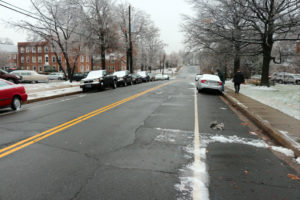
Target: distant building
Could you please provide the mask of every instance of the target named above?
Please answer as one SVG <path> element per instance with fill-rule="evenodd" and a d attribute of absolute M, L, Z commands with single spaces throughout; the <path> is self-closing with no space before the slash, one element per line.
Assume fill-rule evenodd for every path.
<path fill-rule="evenodd" d="M 19 69 L 34 70 L 41 73 L 52 71 L 60 71 L 58 63 L 54 52 L 47 41 L 42 42 L 22 42 L 18 43 L 18 63 L 17 68 Z M 102 69 L 101 64 L 101 60 L 99 56 L 94 56 L 93 58 L 89 55 L 83 54 L 79 56 L 74 72 L 80 72 L 78 73 L 87 72 L 94 70 Z M 107 72 L 111 73 L 115 71 L 124 70 L 126 69 L 126 58 L 122 57 L 122 55 L 118 55 L 111 53 L 106 56 L 106 68 Z M 58 57 L 62 63 L 62 67 L 66 70 L 66 61 L 62 53 Z"/>
<path fill-rule="evenodd" d="M 0 67 L 5 68 L 16 68 L 17 66 L 17 55 L 18 53 L 17 46 L 14 45 L 0 44 L 0 56 L 1 61 L 0 61 L 2 66 L 0 66 Z"/>

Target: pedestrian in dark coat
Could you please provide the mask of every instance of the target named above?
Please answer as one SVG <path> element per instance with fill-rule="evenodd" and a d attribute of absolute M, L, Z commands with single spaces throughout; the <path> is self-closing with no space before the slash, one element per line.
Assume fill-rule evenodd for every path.
<path fill-rule="evenodd" d="M 238 67 L 236 74 L 235 72 L 233 79 L 235 89 L 235 93 L 238 94 L 240 89 L 240 84 L 244 83 L 245 81 L 244 77 L 242 73 Z"/>
<path fill-rule="evenodd" d="M 218 69 L 217 68 L 218 75 L 222 83 L 222 91 L 224 92 L 225 78 L 222 72 Z"/>

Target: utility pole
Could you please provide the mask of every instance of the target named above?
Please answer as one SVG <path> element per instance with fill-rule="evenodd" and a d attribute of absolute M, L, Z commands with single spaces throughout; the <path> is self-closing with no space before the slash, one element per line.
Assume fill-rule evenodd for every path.
<path fill-rule="evenodd" d="M 128 52 L 129 56 L 128 55 L 129 61 L 129 69 L 130 73 L 133 73 L 133 52 L 132 45 L 131 30 L 131 7 L 129 4 L 129 48 Z M 128 63 L 128 60 L 127 61 Z"/>

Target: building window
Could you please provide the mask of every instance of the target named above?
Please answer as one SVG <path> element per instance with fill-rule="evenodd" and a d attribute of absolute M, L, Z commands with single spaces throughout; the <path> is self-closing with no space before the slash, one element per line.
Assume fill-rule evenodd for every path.
<path fill-rule="evenodd" d="M 62 62 L 60 61 L 62 61 L 61 56 L 58 56 L 58 61 Z"/>
<path fill-rule="evenodd" d="M 36 57 L 34 55 L 32 58 L 32 63 L 36 63 Z"/>
<path fill-rule="evenodd" d="M 29 63 L 30 63 L 30 57 L 28 55 L 26 58 L 26 62 Z"/>
<path fill-rule="evenodd" d="M 26 47 L 26 53 L 30 53 L 30 47 Z"/>
<path fill-rule="evenodd" d="M 86 56 L 86 62 L 89 62 L 89 56 Z"/>
<path fill-rule="evenodd" d="M 44 48 L 44 52 L 47 53 L 48 53 L 48 46 L 45 46 Z"/>
<path fill-rule="evenodd" d="M 84 72 L 84 67 L 85 66 L 81 65 L 80 70 L 82 72 Z"/>
<path fill-rule="evenodd" d="M 39 72 L 42 72 L 42 66 L 39 66 Z"/>
<path fill-rule="evenodd" d="M 24 66 L 21 66 L 21 69 L 24 70 Z"/>
<path fill-rule="evenodd" d="M 86 68 L 86 72 L 89 72 L 89 66 L 87 64 Z"/>
<path fill-rule="evenodd" d="M 56 63 L 56 59 L 55 56 L 52 56 L 52 63 Z"/>
<path fill-rule="evenodd" d="M 49 60 L 48 56 L 45 56 L 45 62 L 48 63 L 49 61 Z"/>
<path fill-rule="evenodd" d="M 42 63 L 42 56 L 38 56 L 38 63 Z"/>
<path fill-rule="evenodd" d="M 27 70 L 30 70 L 30 68 L 31 67 L 27 66 Z"/>
<path fill-rule="evenodd" d="M 84 56 L 81 56 L 80 58 L 80 62 L 84 62 Z"/>
<path fill-rule="evenodd" d="M 13 57 L 13 59 L 16 59 L 16 53 Z"/>
<path fill-rule="evenodd" d="M 20 50 L 21 53 L 24 53 L 24 47 L 21 47 Z"/>
<path fill-rule="evenodd" d="M 33 70 L 36 71 L 36 66 L 33 66 Z"/>
<path fill-rule="evenodd" d="M 32 47 L 32 53 L 36 53 L 36 47 Z"/>
<path fill-rule="evenodd" d="M 21 56 L 21 63 L 24 63 L 24 58 L 25 57 Z"/>
<path fill-rule="evenodd" d="M 42 47 L 40 46 L 38 46 L 38 53 L 42 53 Z"/>

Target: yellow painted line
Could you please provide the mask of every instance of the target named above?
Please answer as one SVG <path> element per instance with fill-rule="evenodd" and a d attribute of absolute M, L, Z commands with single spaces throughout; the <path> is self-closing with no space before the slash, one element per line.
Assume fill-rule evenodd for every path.
<path fill-rule="evenodd" d="M 64 123 L 60 125 L 43 132 L 35 135 L 31 137 L 14 144 L 9 146 L 2 149 L 0 149 L 0 158 L 2 158 L 17 151 L 37 142 L 68 128 L 84 121 L 88 119 L 118 106 L 122 104 L 132 100 L 150 92 L 165 86 L 174 82 L 175 81 L 172 81 L 155 87 L 139 93 L 135 95 L 131 96 L 119 101 L 91 112 L 82 116 L 76 118 L 68 122 Z"/>

